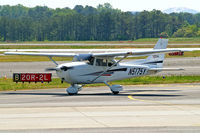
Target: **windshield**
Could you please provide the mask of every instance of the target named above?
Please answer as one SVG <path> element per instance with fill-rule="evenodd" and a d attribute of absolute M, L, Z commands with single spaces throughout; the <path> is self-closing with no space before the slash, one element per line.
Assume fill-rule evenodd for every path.
<path fill-rule="evenodd" d="M 93 65 L 94 63 L 94 58 L 93 57 L 88 60 L 89 62 L 88 63 L 89 65 Z"/>

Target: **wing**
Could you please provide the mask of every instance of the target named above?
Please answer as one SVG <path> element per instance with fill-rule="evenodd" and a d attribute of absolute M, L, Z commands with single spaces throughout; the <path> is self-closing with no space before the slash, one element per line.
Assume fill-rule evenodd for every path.
<path fill-rule="evenodd" d="M 103 53 L 93 53 L 93 57 L 110 57 L 123 56 L 127 55 L 132 57 L 143 56 L 147 56 L 155 54 L 165 53 L 178 52 L 187 52 L 196 51 L 200 51 L 200 48 L 169 48 L 165 49 L 135 49 L 131 51 L 131 50 L 124 52 L 119 52 Z"/>
<path fill-rule="evenodd" d="M 110 57 L 127 56 L 146 56 L 154 54 L 164 53 L 177 52 L 184 51 L 182 52 L 189 51 L 200 50 L 200 48 L 172 48 L 168 49 L 140 49 L 130 50 L 129 48 L 129 52 L 126 48 L 125 52 L 109 52 L 95 53 L 87 54 L 90 55 L 93 57 Z M 26 52 L 6 52 L 3 54 L 8 55 L 25 55 L 36 56 L 40 56 L 57 57 L 72 57 L 77 56 L 82 54 L 70 53 L 42 53 Z M 123 51 L 123 49 L 120 50 Z"/>
<path fill-rule="evenodd" d="M 130 47 L 129 49 L 0 49 L 0 52 L 61 52 L 59 53 L 63 52 L 78 53 L 95 53 L 100 52 L 98 53 L 103 52 L 101 53 L 110 52 L 128 52 L 130 51 Z M 195 51 L 200 50 L 200 48 L 168 48 L 168 50 L 171 50 L 178 49 L 184 52 L 189 51 Z M 137 51 L 141 51 L 152 50 L 152 48 L 135 48 L 132 50 Z"/>
<path fill-rule="evenodd" d="M 130 51 L 130 49 L 0 49 L 0 52 L 66 52 L 75 53 L 73 52 L 77 53 L 81 53 L 83 52 L 85 53 L 100 52 L 119 52 L 126 51 Z M 137 50 L 144 50 L 142 49 L 134 49 Z"/>
<path fill-rule="evenodd" d="M 22 55 L 37 56 L 41 56 L 56 57 L 73 57 L 77 55 L 78 54 L 72 53 L 40 53 L 26 52 L 6 52 L 3 54 L 8 55 Z"/>
<path fill-rule="evenodd" d="M 92 54 L 94 58 L 95 57 L 110 57 L 125 56 L 146 56 L 154 54 L 164 53 L 177 52 L 182 50 L 176 49 L 152 49 L 150 50 L 139 50 L 141 51 L 136 50 L 127 52 L 120 52 L 104 53 L 94 53 Z"/>

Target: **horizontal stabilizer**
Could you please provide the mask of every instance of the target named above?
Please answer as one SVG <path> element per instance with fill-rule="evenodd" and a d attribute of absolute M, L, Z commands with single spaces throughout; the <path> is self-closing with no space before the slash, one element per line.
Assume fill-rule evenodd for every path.
<path fill-rule="evenodd" d="M 148 70 L 153 71 L 180 71 L 185 69 L 182 68 L 151 68 Z"/>

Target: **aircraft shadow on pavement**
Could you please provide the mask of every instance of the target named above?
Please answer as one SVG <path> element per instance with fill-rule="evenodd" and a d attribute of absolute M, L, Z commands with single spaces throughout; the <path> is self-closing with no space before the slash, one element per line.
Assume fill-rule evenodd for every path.
<path fill-rule="evenodd" d="M 172 92 L 181 91 L 179 90 L 125 90 L 127 91 L 123 91 L 116 95 L 114 95 L 110 92 L 111 93 L 86 93 L 83 91 L 84 92 L 77 94 L 79 95 L 68 95 L 68 94 L 64 92 L 65 93 L 51 93 L 41 92 L 43 93 L 39 92 L 38 93 L 36 92 L 15 92 L 1 93 L 0 95 L 38 95 L 49 96 L 47 95 L 52 96 L 60 97 L 71 96 L 77 96 L 75 97 L 80 96 L 127 96 L 132 95 L 136 96 L 149 97 L 172 97 L 183 96 L 185 95 L 169 94 L 163 94 L 164 91 L 165 92 Z M 154 92 L 161 92 L 162 94 L 157 94 L 159 93 L 153 94 L 151 93 Z M 139 92 L 145 92 L 145 94 L 138 94 L 136 93 Z M 150 94 L 147 93 L 149 92 Z M 134 94 L 135 92 L 136 94 Z"/>
<path fill-rule="evenodd" d="M 34 93 L 30 92 L 26 92 L 28 93 L 24 92 L 23 93 L 21 92 L 17 93 L 19 92 L 8 92 L 10 93 L 6 93 L 0 94 L 1 95 L 42 95 L 46 96 L 44 95 L 57 96 L 61 96 L 59 97 L 66 96 L 127 96 L 131 94 L 123 94 L 121 93 L 117 95 L 113 95 L 112 93 L 86 93 L 88 94 L 84 93 L 79 93 L 76 95 L 69 95 L 66 93 L 38 93 L 32 92 Z"/>

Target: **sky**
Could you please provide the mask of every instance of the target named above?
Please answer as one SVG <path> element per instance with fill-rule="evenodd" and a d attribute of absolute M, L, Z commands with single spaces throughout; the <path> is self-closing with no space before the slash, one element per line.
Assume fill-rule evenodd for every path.
<path fill-rule="evenodd" d="M 75 5 L 83 5 L 83 6 L 87 5 L 91 6 L 96 7 L 100 4 L 106 3 L 110 3 L 113 7 L 113 8 L 117 8 L 122 10 L 123 11 L 140 11 L 147 10 L 149 11 L 155 9 L 160 10 L 164 10 L 169 8 L 178 7 L 185 7 L 190 8 L 195 10 L 200 11 L 200 0 L 0 0 L 0 5 L 14 5 L 21 4 L 28 7 L 34 7 L 38 5 L 43 6 L 47 6 L 51 8 L 63 8 L 65 7 L 74 8 Z"/>

